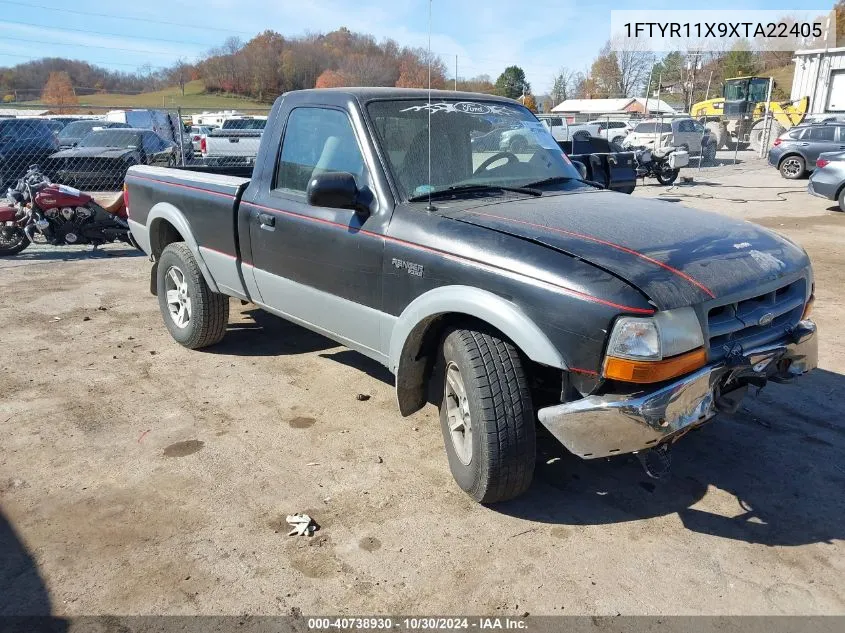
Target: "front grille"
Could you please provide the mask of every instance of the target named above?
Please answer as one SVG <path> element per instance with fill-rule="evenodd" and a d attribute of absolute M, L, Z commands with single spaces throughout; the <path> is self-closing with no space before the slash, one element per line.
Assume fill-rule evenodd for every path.
<path fill-rule="evenodd" d="M 802 317 L 806 296 L 806 286 L 803 278 L 769 292 L 736 302 L 711 308 L 708 313 L 708 328 L 710 357 L 711 361 L 720 360 L 736 349 L 746 350 L 780 340 Z M 764 325 L 760 324 L 761 318 L 771 315 L 771 321 Z"/>

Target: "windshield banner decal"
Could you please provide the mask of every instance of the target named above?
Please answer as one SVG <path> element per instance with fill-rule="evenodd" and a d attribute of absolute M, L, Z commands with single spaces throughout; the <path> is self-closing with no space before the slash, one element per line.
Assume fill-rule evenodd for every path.
<path fill-rule="evenodd" d="M 510 116 L 514 116 L 518 114 L 514 108 L 502 105 L 472 102 L 439 102 L 414 106 L 401 110 L 401 112 L 418 111 L 429 111 L 433 113 L 439 112 L 471 114 L 476 115 L 483 115 L 492 114 Z"/>

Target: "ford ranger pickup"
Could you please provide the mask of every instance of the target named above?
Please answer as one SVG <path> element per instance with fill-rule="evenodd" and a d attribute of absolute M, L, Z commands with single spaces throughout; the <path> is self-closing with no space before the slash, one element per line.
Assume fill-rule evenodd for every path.
<path fill-rule="evenodd" d="M 406 417 L 430 402 L 438 406 L 449 466 L 457 484 L 478 502 L 491 503 L 514 497 L 528 489 L 534 470 L 538 421 L 571 452 L 585 460 L 633 453 L 657 465 L 674 442 L 721 411 L 735 411 L 749 386 L 793 380 L 817 365 L 816 326 L 810 318 L 814 291 L 812 267 L 803 248 L 757 225 L 660 201 L 634 198 L 583 181 L 547 129 L 520 103 L 491 95 L 389 88 L 345 88 L 289 92 L 276 100 L 263 135 L 251 179 L 147 166 L 131 167 L 125 183 L 132 234 L 153 262 L 150 283 L 172 338 L 191 350 L 216 344 L 226 335 L 230 297 L 241 299 L 326 336 L 385 365 L 394 375 L 398 410 Z M 517 151 L 471 143 L 474 137 L 520 126 L 536 141 Z"/>

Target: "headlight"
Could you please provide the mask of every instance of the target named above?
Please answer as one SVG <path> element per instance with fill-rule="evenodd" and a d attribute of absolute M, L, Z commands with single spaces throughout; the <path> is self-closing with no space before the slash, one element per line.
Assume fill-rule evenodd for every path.
<path fill-rule="evenodd" d="M 703 366 L 706 362 L 702 329 L 693 307 L 658 312 L 651 318 L 620 317 L 616 322 L 610 336 L 604 367 L 604 377 L 620 380 L 645 383 L 662 381 L 688 372 Z"/>

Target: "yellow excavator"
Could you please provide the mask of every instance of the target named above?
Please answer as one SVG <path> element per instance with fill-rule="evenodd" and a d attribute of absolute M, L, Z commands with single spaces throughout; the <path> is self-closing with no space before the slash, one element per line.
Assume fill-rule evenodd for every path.
<path fill-rule="evenodd" d="M 729 146 L 732 150 L 734 144 L 750 147 L 753 151 L 759 151 L 765 131 L 766 102 L 770 81 L 768 77 L 747 76 L 725 79 L 722 97 L 695 103 L 691 109 L 691 116 L 705 124 L 717 140 L 717 150 Z M 769 101 L 769 109 L 772 120 L 769 141 L 770 146 L 783 131 L 801 123 L 804 119 L 809 108 L 809 97 L 803 97 L 797 100 L 783 102 Z"/>

